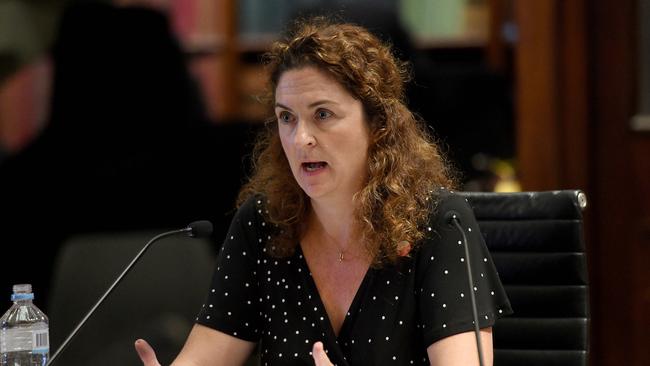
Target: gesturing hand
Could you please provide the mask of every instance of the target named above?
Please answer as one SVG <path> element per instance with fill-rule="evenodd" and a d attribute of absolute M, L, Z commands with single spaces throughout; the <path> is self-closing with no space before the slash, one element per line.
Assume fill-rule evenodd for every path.
<path fill-rule="evenodd" d="M 143 366 L 161 366 L 157 359 L 154 350 L 145 340 L 139 339 L 135 343 L 135 348 L 140 358 L 143 363 Z"/>
<path fill-rule="evenodd" d="M 324 350 L 323 345 L 321 342 L 316 342 L 313 347 L 312 351 L 312 355 L 316 366 L 333 366 L 327 355 Z"/>

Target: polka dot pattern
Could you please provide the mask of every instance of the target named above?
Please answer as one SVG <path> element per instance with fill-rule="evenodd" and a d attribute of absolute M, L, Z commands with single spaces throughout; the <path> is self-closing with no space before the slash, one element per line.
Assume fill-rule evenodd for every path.
<path fill-rule="evenodd" d="M 474 291 L 479 309 L 480 327 L 492 326 L 497 318 L 511 313 L 510 306 L 470 208 L 462 197 L 440 190 L 435 209 L 426 230 L 429 236 L 406 257 L 396 264 L 368 270 L 347 314 L 338 336 L 334 332 L 300 247 L 288 258 L 271 258 L 264 247 L 273 234 L 263 215 L 265 200 L 259 197 L 249 199 L 238 211 L 221 250 L 207 298 L 198 315 L 196 322 L 248 341 L 260 342 L 261 365 L 312 365 L 311 349 L 314 342 L 322 341 L 328 356 L 334 365 L 429 365 L 425 347 L 442 338 L 473 329 L 468 286 L 466 274 L 463 245 L 458 245 L 460 234 L 445 224 L 441 214 L 452 208 L 461 215 L 470 247 L 470 258 L 474 271 Z"/>

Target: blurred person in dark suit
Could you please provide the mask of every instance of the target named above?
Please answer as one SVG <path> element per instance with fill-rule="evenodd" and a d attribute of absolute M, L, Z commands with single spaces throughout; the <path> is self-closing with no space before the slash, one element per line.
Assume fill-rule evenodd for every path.
<path fill-rule="evenodd" d="M 247 129 L 238 125 L 218 126 L 207 120 L 199 93 L 187 70 L 185 56 L 171 31 L 165 13 L 151 7 L 119 7 L 102 3 L 73 2 L 65 11 L 53 50 L 54 78 L 48 125 L 31 145 L 15 156 L 8 157 L 0 167 L 0 202 L 6 218 L 0 224 L 3 237 L 0 294 L 8 294 L 12 283 L 31 282 L 40 301 L 46 299 L 52 263 L 60 244 L 68 235 L 81 232 L 176 227 L 197 219 L 210 219 L 218 224 L 214 233 L 220 240 L 226 228 L 219 225 L 232 207 L 240 181 L 242 141 L 246 139 Z"/>
<path fill-rule="evenodd" d="M 0 166 L 8 155 L 4 147 L 0 145 Z"/>

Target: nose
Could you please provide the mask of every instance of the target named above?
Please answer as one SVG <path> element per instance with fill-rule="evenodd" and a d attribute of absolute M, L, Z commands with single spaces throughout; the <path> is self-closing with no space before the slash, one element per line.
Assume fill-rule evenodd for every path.
<path fill-rule="evenodd" d="M 297 124 L 294 142 L 297 147 L 303 147 L 307 146 L 312 147 L 316 145 L 316 139 L 314 134 L 310 125 L 304 121 L 300 120 Z"/>

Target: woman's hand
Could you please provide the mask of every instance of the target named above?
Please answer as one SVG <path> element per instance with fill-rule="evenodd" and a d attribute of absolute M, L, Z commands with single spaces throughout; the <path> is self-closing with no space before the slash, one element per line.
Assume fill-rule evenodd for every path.
<path fill-rule="evenodd" d="M 324 350 L 323 345 L 321 342 L 316 342 L 313 347 L 312 351 L 312 355 L 314 359 L 315 363 L 316 366 L 333 366 L 333 365 L 327 356 Z M 150 365 L 145 365 L 148 366 Z"/>
<path fill-rule="evenodd" d="M 157 359 L 154 351 L 152 347 L 145 341 L 139 338 L 135 343 L 135 348 L 144 366 L 161 366 Z M 315 366 L 333 366 L 327 355 L 324 350 L 322 342 L 316 342 L 313 347 L 312 351 L 312 355 L 315 362 Z"/>
<path fill-rule="evenodd" d="M 143 363 L 143 366 L 161 366 L 157 359 L 154 351 L 152 347 L 145 341 L 141 339 L 137 339 L 135 343 L 135 348 L 140 358 Z"/>

